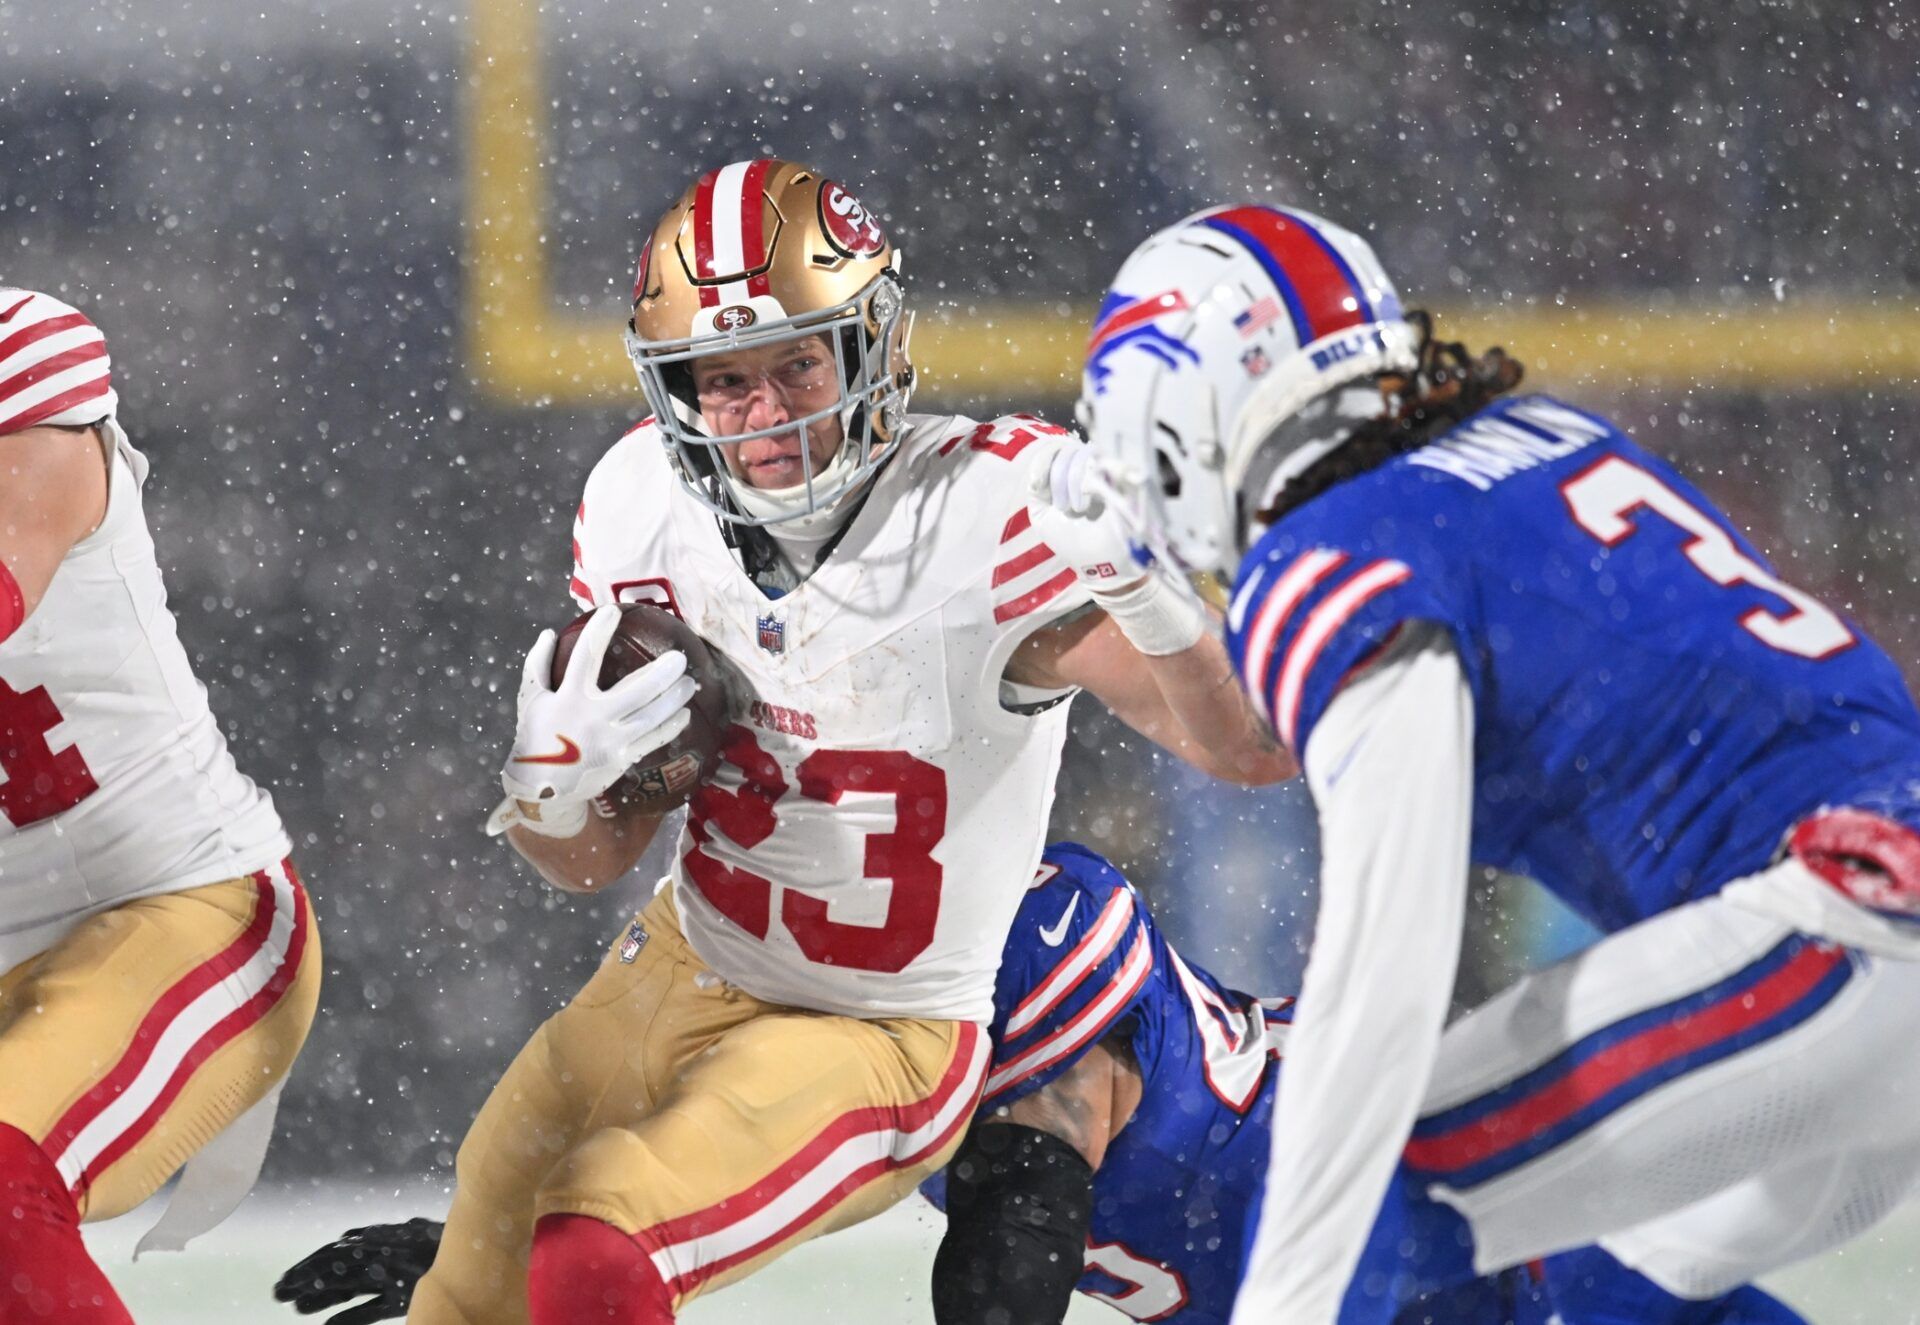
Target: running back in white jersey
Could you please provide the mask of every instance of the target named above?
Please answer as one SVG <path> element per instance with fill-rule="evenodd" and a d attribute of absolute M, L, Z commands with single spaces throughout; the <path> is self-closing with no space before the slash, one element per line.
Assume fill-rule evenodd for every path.
<path fill-rule="evenodd" d="M 726 980 L 765 1000 L 857 1017 L 907 1016 L 988 1022 L 1002 941 L 1040 856 L 1068 717 L 1064 702 L 1028 714 L 1009 710 L 1001 673 L 1021 640 L 1088 602 L 1072 571 L 1029 529 L 1027 477 L 1042 453 L 1075 443 L 1068 431 L 1019 415 L 984 424 L 957 417 L 914 416 L 837 549 L 797 590 L 771 600 L 747 577 L 712 516 L 682 490 L 651 422 L 626 435 L 593 470 L 576 527 L 573 593 L 582 606 L 644 600 L 673 610 L 738 670 L 750 695 L 728 737 L 720 770 L 693 798 L 672 871 L 686 934 L 700 956 Z"/>
<path fill-rule="evenodd" d="M 269 796 L 236 770 L 176 633 L 140 500 L 147 464 L 109 414 L 97 426 L 110 439 L 108 508 L 100 527 L 69 549 L 34 612 L 0 646 L 0 973 L 49 947 L 84 917 L 134 897 L 186 889 L 271 868 L 291 850 Z M 12 352 L 16 361 L 31 350 L 24 344 Z M 34 310 L 16 308 L 16 324 Z M 100 376 L 109 412 L 113 401 Z"/>

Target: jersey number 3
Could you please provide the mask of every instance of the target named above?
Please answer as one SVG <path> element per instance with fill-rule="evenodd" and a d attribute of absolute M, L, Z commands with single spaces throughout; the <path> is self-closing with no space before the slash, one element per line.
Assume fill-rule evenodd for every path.
<path fill-rule="evenodd" d="M 47 733 L 64 719 L 43 685 L 20 693 L 0 679 L 0 770 L 6 774 L 0 785 L 0 813 L 17 828 L 25 828 L 74 807 L 97 789 L 97 783 L 79 750 L 71 746 L 56 752 L 48 744 Z"/>
<path fill-rule="evenodd" d="M 904 752 L 817 750 L 797 765 L 800 796 L 833 805 L 849 792 L 891 795 L 897 808 L 894 831 L 868 835 L 865 850 L 865 876 L 890 880 L 892 889 L 882 926 L 851 924 L 830 919 L 825 902 L 794 891 L 783 892 L 780 920 L 807 958 L 819 964 L 897 974 L 933 942 L 944 872 L 931 853 L 944 834 L 947 811 L 946 773 L 936 766 Z M 741 848 L 750 850 L 771 836 L 777 824 L 777 804 L 791 789 L 779 764 L 744 727 L 734 726 L 728 733 L 721 757 L 744 773 L 744 785 L 736 792 L 705 785 L 689 805 L 688 831 L 693 843 L 684 858 L 685 869 L 708 901 L 741 928 L 764 941 L 772 922 L 773 883 L 759 874 L 721 862 L 706 851 L 714 826 Z"/>
<path fill-rule="evenodd" d="M 1749 585 L 1785 600 L 1794 609 L 1783 614 L 1756 607 L 1743 614 L 1739 623 L 1760 641 L 1782 652 L 1814 660 L 1824 659 L 1854 644 L 1855 636 L 1837 615 L 1801 591 L 1782 582 L 1740 550 L 1732 537 L 1709 516 L 1650 472 L 1618 456 L 1609 456 L 1560 486 L 1576 523 L 1609 547 L 1616 546 L 1636 531 L 1633 513 L 1645 507 L 1692 536 L 1683 550 L 1690 562 L 1709 579 L 1720 586 Z"/>

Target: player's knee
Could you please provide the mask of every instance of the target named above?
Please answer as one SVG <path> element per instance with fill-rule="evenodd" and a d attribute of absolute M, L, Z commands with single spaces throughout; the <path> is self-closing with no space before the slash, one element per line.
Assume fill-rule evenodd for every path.
<path fill-rule="evenodd" d="M 603 1221 L 579 1215 L 557 1214 L 542 1217 L 536 1225 L 528 1276 L 529 1309 L 533 1325 L 587 1325 L 591 1322 L 609 1322 L 613 1325 L 671 1325 L 673 1318 L 671 1294 L 652 1261 L 633 1239 Z"/>

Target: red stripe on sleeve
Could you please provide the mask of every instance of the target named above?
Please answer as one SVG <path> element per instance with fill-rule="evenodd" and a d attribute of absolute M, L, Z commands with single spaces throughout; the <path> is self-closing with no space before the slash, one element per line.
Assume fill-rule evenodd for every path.
<path fill-rule="evenodd" d="M 30 323 L 0 340 L 0 360 L 4 360 L 29 344 L 66 330 L 91 325 L 88 319 L 82 314 L 75 312 Z"/>
<path fill-rule="evenodd" d="M 0 382 L 0 408 L 8 398 L 49 377 L 92 360 L 106 359 L 107 351 L 103 340 L 96 340 L 71 348 L 35 362 L 13 376 Z"/>
<path fill-rule="evenodd" d="M 110 388 L 109 377 L 104 374 L 9 418 L 0 418 L 0 434 L 23 431 L 78 405 L 94 399 L 103 399 Z"/>
<path fill-rule="evenodd" d="M 1006 603 L 995 607 L 994 618 L 996 624 L 1002 624 L 1032 612 L 1050 601 L 1075 583 L 1076 577 L 1073 570 L 1065 569 L 1038 587 Z"/>
<path fill-rule="evenodd" d="M 992 579 L 992 587 L 997 588 L 1053 558 L 1055 554 L 1046 544 L 1040 543 L 996 566 Z"/>

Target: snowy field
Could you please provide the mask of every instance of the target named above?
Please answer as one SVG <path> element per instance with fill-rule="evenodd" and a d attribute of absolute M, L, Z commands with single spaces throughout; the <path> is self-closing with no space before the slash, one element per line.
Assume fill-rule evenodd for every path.
<path fill-rule="evenodd" d="M 349 1226 L 443 1211 L 446 1196 L 433 1188 L 331 1189 L 257 1193 L 229 1222 L 181 1255 L 151 1254 L 132 1264 L 132 1246 L 154 1215 L 147 1210 L 89 1229 L 89 1240 L 141 1325 L 270 1325 L 302 1319 L 271 1301 L 270 1287 L 280 1270 L 325 1238 Z M 933 1211 L 916 1199 L 865 1226 L 803 1247 L 761 1275 L 692 1306 L 682 1317 L 692 1325 L 739 1321 L 788 1325 L 890 1325 L 931 1321 L 924 1284 L 939 1228 Z M 1910 1207 L 1877 1231 L 1836 1253 L 1776 1276 L 1767 1285 L 1802 1311 L 1814 1325 L 1920 1325 L 1920 1207 Z M 1126 1319 L 1107 1308 L 1080 1299 L 1067 1319 L 1074 1325 L 1097 1325 Z"/>

